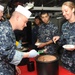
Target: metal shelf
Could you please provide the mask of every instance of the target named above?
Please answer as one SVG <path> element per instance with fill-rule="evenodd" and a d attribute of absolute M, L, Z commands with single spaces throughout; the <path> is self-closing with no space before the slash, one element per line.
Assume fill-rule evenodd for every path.
<path fill-rule="evenodd" d="M 30 10 L 37 11 L 43 10 L 48 11 L 61 11 L 61 7 L 57 7 L 56 6 L 52 7 L 32 7 L 34 8 Z"/>

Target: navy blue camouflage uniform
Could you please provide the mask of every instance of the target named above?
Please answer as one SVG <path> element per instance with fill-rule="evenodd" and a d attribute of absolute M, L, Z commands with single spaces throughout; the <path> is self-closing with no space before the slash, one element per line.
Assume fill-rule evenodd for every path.
<path fill-rule="evenodd" d="M 39 26 L 38 33 L 38 38 L 40 42 L 47 42 L 51 40 L 52 40 L 53 36 L 58 35 L 58 29 L 57 25 L 53 24 L 51 21 L 47 24 L 43 23 Z M 51 44 L 50 44 L 44 47 L 45 48 L 47 49 L 47 53 L 52 54 L 56 54 L 57 53 L 56 48 L 57 48 L 55 44 L 53 43 Z"/>
<path fill-rule="evenodd" d="M 58 44 L 62 46 L 62 45 L 67 44 L 75 44 L 75 22 L 73 23 L 69 23 L 68 21 L 62 25 L 62 34 L 58 42 Z M 65 50 L 64 48 L 61 59 L 62 63 L 62 65 L 70 71 L 74 73 L 75 73 L 75 50 L 71 51 Z"/>
<path fill-rule="evenodd" d="M 19 64 L 22 59 L 23 55 L 23 53 L 18 51 L 19 50 L 16 50 L 15 42 L 16 42 L 15 36 L 10 23 L 9 21 L 4 21 L 6 22 L 1 22 L 0 25 L 0 75 L 16 75 L 14 73 L 15 71 L 13 66 L 12 68 L 10 64 L 17 65 Z"/>
<path fill-rule="evenodd" d="M 34 25 L 36 26 L 32 29 L 32 45 L 34 45 L 36 43 L 37 39 L 39 26 L 38 25 Z"/>

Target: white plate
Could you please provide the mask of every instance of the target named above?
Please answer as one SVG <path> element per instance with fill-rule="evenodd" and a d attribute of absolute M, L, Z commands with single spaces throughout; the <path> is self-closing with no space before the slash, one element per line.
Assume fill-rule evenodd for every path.
<path fill-rule="evenodd" d="M 38 46 L 42 43 L 35 43 L 36 46 Z"/>
<path fill-rule="evenodd" d="M 66 44 L 68 45 L 63 45 L 64 50 L 65 49 L 74 48 L 74 45 Z"/>

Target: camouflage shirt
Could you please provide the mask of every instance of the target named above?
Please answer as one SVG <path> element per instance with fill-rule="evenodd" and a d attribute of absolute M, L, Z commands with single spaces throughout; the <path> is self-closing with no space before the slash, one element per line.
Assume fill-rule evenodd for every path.
<path fill-rule="evenodd" d="M 38 34 L 38 38 L 40 42 L 47 42 L 51 40 L 52 40 L 53 36 L 58 35 L 58 27 L 51 22 L 50 22 L 47 24 L 44 23 L 39 26 Z M 53 42 L 52 44 L 50 44 L 44 47 L 46 48 L 48 53 L 51 54 L 55 54 L 56 52 L 56 46 Z"/>
<path fill-rule="evenodd" d="M 22 59 L 22 53 L 16 50 L 15 41 L 16 41 L 15 36 L 9 21 L 4 21 L 6 22 L 1 22 L 0 25 L 0 75 L 14 75 L 14 68 L 12 68 L 10 64 L 18 65 L 19 63 Z"/>
<path fill-rule="evenodd" d="M 68 21 L 62 25 L 62 35 L 59 41 L 61 42 L 59 42 L 61 45 L 66 44 L 75 44 L 75 22 L 73 23 L 69 23 Z M 72 72 L 75 73 L 75 50 L 71 51 L 66 50 L 64 49 L 61 60 L 62 60 L 63 64 L 63 66 Z"/>

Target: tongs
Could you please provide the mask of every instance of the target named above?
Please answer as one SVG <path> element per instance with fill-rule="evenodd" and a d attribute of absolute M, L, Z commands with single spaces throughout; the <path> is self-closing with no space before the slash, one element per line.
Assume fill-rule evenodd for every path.
<path fill-rule="evenodd" d="M 46 49 L 42 49 L 44 50 L 39 50 L 38 52 L 39 54 L 44 53 L 48 50 Z"/>

